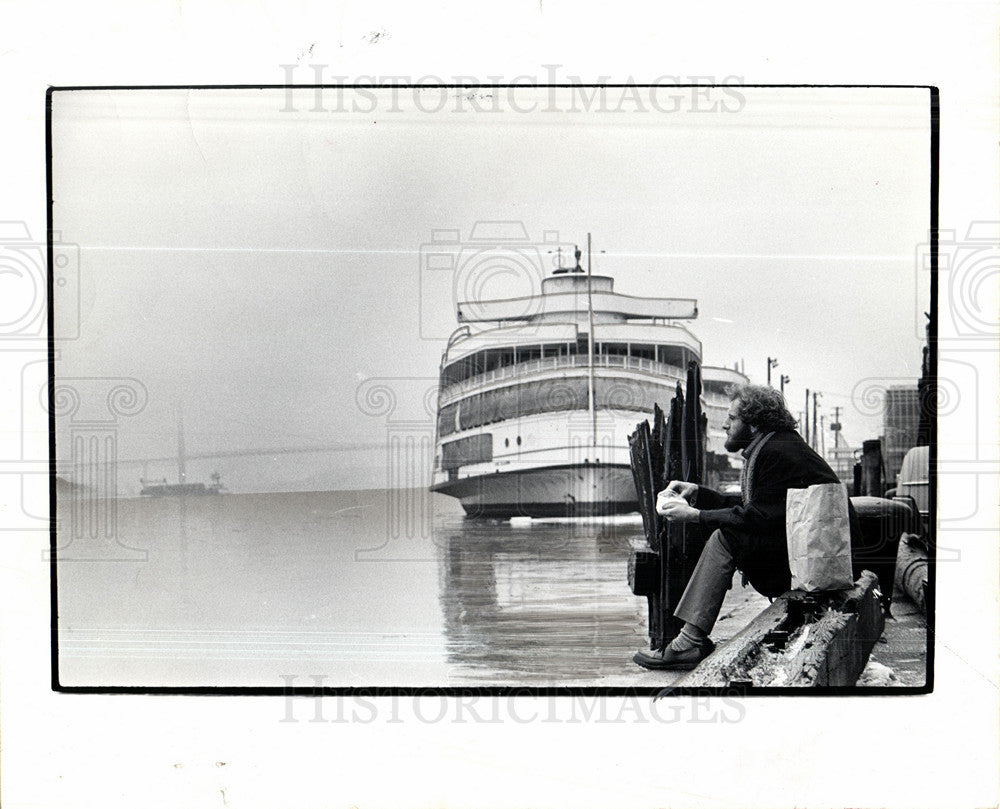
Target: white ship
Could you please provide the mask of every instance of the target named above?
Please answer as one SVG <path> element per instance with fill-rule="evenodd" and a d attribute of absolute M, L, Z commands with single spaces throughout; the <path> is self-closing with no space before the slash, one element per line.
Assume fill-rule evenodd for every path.
<path fill-rule="evenodd" d="M 612 277 L 592 273 L 580 267 L 581 252 L 576 250 L 576 267 L 557 269 L 541 282 L 540 296 L 458 303 L 457 318 L 461 325 L 448 341 L 441 362 L 432 490 L 458 498 L 469 516 L 496 518 L 606 515 L 634 511 L 637 505 L 627 438 L 638 422 L 649 417 L 655 402 L 665 409 L 686 374 L 689 361 L 702 362 L 702 344 L 683 324 L 699 315 L 696 299 L 633 297 L 616 293 Z M 732 369 L 703 367 L 703 404 L 709 420 L 708 447 L 724 480 L 730 467 L 722 455 L 722 425 L 729 402 L 724 388 L 747 378 Z"/>

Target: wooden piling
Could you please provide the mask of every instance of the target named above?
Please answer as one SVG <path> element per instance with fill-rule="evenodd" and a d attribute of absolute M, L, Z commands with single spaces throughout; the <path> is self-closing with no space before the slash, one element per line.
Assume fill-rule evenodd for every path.
<path fill-rule="evenodd" d="M 701 368 L 695 361 L 688 364 L 686 394 L 679 383 L 666 417 L 658 406 L 654 407 L 653 429 L 646 421 L 640 422 L 629 440 L 633 474 L 648 548 L 634 550 L 630 556 L 628 578 L 632 592 L 648 598 L 650 648 L 660 650 L 676 636 L 683 624 L 673 614 L 704 545 L 703 533 L 698 525 L 669 524 L 655 510 L 657 496 L 673 479 L 701 484 L 705 469 L 707 420 L 701 409 Z"/>
<path fill-rule="evenodd" d="M 855 494 L 877 497 L 881 497 L 884 492 L 884 466 L 880 439 L 863 440 L 861 461 L 862 467 L 862 491 Z"/>

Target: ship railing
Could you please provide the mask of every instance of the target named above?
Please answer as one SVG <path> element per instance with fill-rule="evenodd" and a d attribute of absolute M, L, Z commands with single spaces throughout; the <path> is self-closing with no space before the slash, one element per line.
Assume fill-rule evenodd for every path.
<path fill-rule="evenodd" d="M 493 383 L 525 376 L 539 372 L 569 368 L 587 368 L 589 364 L 587 355 L 564 355 L 538 358 L 510 365 L 502 366 L 444 386 L 440 390 L 440 403 L 445 404 L 471 391 Z M 679 378 L 684 373 L 680 367 L 645 358 L 620 355 L 599 355 L 594 357 L 594 368 L 619 368 L 638 371 L 660 376 L 667 375 Z"/>

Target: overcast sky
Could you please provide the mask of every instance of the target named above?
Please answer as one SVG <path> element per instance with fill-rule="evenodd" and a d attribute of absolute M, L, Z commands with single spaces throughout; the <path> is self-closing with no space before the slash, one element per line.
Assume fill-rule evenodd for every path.
<path fill-rule="evenodd" d="M 122 459 L 169 456 L 176 452 L 175 408 L 182 404 L 189 453 L 362 443 L 369 449 L 191 464 L 191 479 L 218 467 L 233 490 L 381 486 L 386 481 L 385 436 L 401 422 L 431 424 L 422 395 L 433 384 L 445 339 L 455 326 L 454 283 L 421 267 L 421 250 L 436 229 L 458 229 L 466 240 L 476 221 L 520 221 L 529 235 L 528 254 L 547 258 L 544 233 L 581 245 L 593 233 L 596 271 L 612 275 L 621 294 L 697 298 L 701 316 L 689 326 L 702 342 L 706 364 L 743 362 L 753 381 L 764 382 L 767 356 L 778 357 L 792 413 L 802 410 L 805 388 L 822 391 L 821 415 L 841 406 L 845 437 L 854 445 L 881 432 L 881 417 L 857 402 L 861 388 L 916 381 L 920 371 L 923 312 L 929 308 L 929 276 L 917 270 L 916 253 L 929 228 L 929 94 L 926 90 L 738 89 L 693 100 L 688 90 L 585 105 L 577 95 L 524 90 L 500 100 L 497 112 L 476 112 L 468 98 L 403 92 L 338 97 L 330 88 L 317 103 L 314 91 L 176 91 L 58 92 L 53 99 L 54 228 L 80 248 L 81 337 L 61 344 L 58 377 L 132 377 L 143 381 L 150 398 L 143 413 L 119 421 L 119 454 Z M 490 296 L 525 294 L 537 287 L 539 269 L 458 282 Z M 398 393 L 392 414 L 360 404 L 377 377 Z M 56 292 L 56 319 L 74 317 L 71 301 Z M 63 421 L 58 432 L 62 458 L 70 425 Z M 153 476 L 176 475 L 172 465 L 148 469 Z"/>

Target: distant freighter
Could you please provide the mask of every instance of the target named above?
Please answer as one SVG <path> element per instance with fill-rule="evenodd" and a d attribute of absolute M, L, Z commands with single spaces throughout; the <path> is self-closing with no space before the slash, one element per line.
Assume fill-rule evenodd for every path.
<path fill-rule="evenodd" d="M 153 481 L 140 478 L 141 489 L 139 495 L 156 497 L 171 496 L 188 496 L 219 495 L 225 491 L 225 487 L 221 482 L 221 475 L 217 472 L 211 474 L 211 484 L 186 482 L 186 457 L 183 430 L 183 417 L 178 409 L 177 419 L 178 441 L 178 483 L 168 483 L 165 478 Z"/>
<path fill-rule="evenodd" d="M 458 498 L 469 516 L 494 518 L 608 515 L 637 509 L 627 436 L 639 421 L 649 416 L 655 403 L 668 404 L 690 361 L 701 362 L 701 342 L 680 322 L 698 317 L 695 299 L 639 298 L 614 293 L 612 277 L 593 274 L 580 266 L 581 251 L 577 250 L 575 267 L 560 267 L 542 281 L 540 296 L 458 303 L 457 318 L 462 325 L 450 338 L 441 360 L 432 490 Z M 731 478 L 731 467 L 724 455 L 722 426 L 728 406 L 727 386 L 748 381 L 744 375 L 731 369 L 703 367 L 704 407 L 709 420 L 708 449 L 718 451 L 713 460 L 717 479 Z M 468 324 L 492 324 L 474 331 Z"/>
<path fill-rule="evenodd" d="M 193 496 L 206 495 L 217 495 L 222 493 L 225 488 L 221 482 L 219 473 L 213 473 L 210 484 L 200 483 L 181 483 L 171 484 L 164 479 L 156 481 L 140 480 L 142 487 L 139 495 L 154 496 L 174 496 L 189 495 Z"/>

